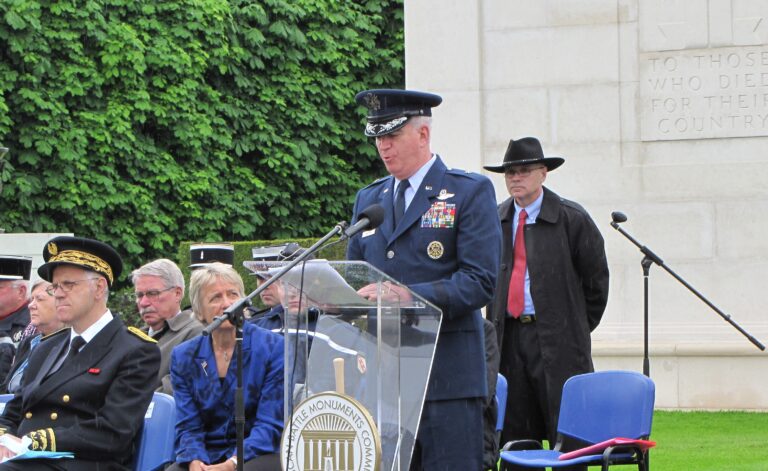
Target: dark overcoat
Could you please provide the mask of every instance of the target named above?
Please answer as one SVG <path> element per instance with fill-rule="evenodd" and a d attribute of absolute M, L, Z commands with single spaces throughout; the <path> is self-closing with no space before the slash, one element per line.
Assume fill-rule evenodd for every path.
<path fill-rule="evenodd" d="M 536 316 L 535 327 L 539 335 L 546 378 L 549 404 L 559 409 L 560 397 L 565 380 L 574 375 L 593 371 L 590 333 L 598 326 L 607 303 L 609 283 L 609 273 L 602 235 L 584 208 L 574 202 L 562 198 L 545 187 L 541 209 L 535 224 L 526 224 L 524 234 L 530 283 L 530 289 Z M 495 297 L 490 309 L 502 351 L 505 339 L 503 338 L 509 282 L 513 266 L 513 248 L 512 225 L 515 211 L 513 199 L 509 198 L 499 205 L 498 211 L 503 231 L 503 250 Z M 510 398 L 514 395 L 515 384 L 510 384 Z"/>

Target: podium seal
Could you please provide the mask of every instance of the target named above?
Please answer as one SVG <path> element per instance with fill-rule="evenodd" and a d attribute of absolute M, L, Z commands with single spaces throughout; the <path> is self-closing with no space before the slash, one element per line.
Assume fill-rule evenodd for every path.
<path fill-rule="evenodd" d="M 297 406 L 291 420 L 286 424 L 281 442 L 281 463 L 283 471 L 379 471 L 382 451 L 379 433 L 371 415 L 359 402 L 348 396 L 334 392 L 323 392 L 309 397 Z"/>

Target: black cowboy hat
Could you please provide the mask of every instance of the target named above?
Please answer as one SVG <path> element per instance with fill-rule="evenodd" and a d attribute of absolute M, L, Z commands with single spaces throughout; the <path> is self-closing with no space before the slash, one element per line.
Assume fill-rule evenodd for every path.
<path fill-rule="evenodd" d="M 549 172 L 564 164 L 564 159 L 560 157 L 545 157 L 539 140 L 533 137 L 525 137 L 518 140 L 511 139 L 505 154 L 502 164 L 495 166 L 484 166 L 485 170 L 498 173 L 504 173 L 509 167 L 527 165 L 539 163 L 545 165 Z"/>

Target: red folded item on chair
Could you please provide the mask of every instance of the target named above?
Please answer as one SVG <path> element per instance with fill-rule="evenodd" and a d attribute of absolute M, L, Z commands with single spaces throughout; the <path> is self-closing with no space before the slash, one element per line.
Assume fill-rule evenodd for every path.
<path fill-rule="evenodd" d="M 566 460 L 588 455 L 600 453 L 607 448 L 612 446 L 627 445 L 636 446 L 644 451 L 656 445 L 656 442 L 647 440 L 622 438 L 617 437 L 586 447 L 571 451 L 563 454 L 559 456 L 558 460 Z"/>

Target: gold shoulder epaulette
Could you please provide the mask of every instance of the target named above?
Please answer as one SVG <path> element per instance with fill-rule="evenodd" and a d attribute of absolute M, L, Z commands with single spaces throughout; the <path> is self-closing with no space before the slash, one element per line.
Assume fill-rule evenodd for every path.
<path fill-rule="evenodd" d="M 140 329 L 133 326 L 129 326 L 127 329 L 128 331 L 141 339 L 147 342 L 153 343 L 157 343 L 157 341 L 149 336 L 141 330 Z"/>
<path fill-rule="evenodd" d="M 43 341 L 58 335 L 62 333 L 62 332 L 69 331 L 70 327 L 64 327 L 54 332 L 47 335 L 41 337 L 41 341 Z"/>

